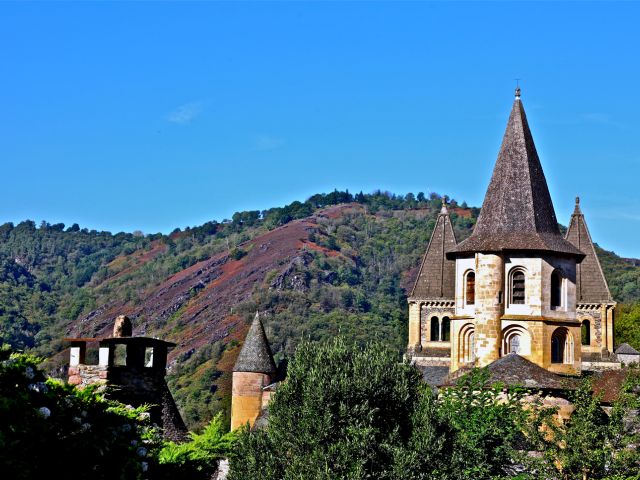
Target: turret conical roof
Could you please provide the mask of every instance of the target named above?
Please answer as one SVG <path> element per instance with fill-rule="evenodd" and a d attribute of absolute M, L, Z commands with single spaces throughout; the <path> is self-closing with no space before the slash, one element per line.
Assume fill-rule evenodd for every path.
<path fill-rule="evenodd" d="M 245 339 L 244 344 L 241 350 L 233 370 L 235 372 L 249 372 L 271 374 L 276 373 L 276 367 L 268 341 L 261 321 L 257 312 Z"/>
<path fill-rule="evenodd" d="M 544 174 L 529 127 L 518 89 L 489 186 L 486 194 L 478 221 L 471 236 L 460 244 L 451 253 L 497 252 L 507 250 L 525 250 L 546 251 L 579 257 L 585 256 L 577 248 L 562 237 L 559 230 L 554 209 Z"/>
<path fill-rule="evenodd" d="M 455 299 L 455 261 L 446 258 L 446 252 L 456 247 L 457 244 L 447 208 L 443 201 L 443 207 L 439 214 L 411 293 L 410 298 L 431 299 Z"/>
<path fill-rule="evenodd" d="M 583 214 L 580 208 L 579 198 L 576 198 L 576 203 L 566 235 L 566 239 L 587 255 L 577 267 L 576 276 L 576 299 L 578 303 L 605 303 L 612 302 L 611 295 L 605 278 Z"/>

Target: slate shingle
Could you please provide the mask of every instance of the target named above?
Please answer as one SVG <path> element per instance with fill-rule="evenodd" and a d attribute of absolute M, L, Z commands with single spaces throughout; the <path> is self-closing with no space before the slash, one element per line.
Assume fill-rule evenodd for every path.
<path fill-rule="evenodd" d="M 565 238 L 580 250 L 586 254 L 585 258 L 577 265 L 576 278 L 576 299 L 578 303 L 603 303 L 612 302 L 612 298 L 605 278 L 593 243 L 583 214 L 580 208 L 579 198 L 576 198 L 576 203 Z"/>
<path fill-rule="evenodd" d="M 244 343 L 234 367 L 234 372 L 249 372 L 271 374 L 276 374 L 276 367 L 268 341 L 261 321 L 257 312 L 245 339 Z"/>
<path fill-rule="evenodd" d="M 424 256 L 413 288 L 410 297 L 424 299 L 455 299 L 455 260 L 446 259 L 446 251 L 455 248 L 457 244 L 447 208 L 443 203 L 443 207 L 439 215 Z"/>
<path fill-rule="evenodd" d="M 498 157 L 477 223 L 471 236 L 449 252 L 448 257 L 454 257 L 458 254 L 469 254 L 477 252 L 498 252 L 506 250 L 523 250 L 546 251 L 581 258 L 585 255 L 560 234 L 554 209 L 542 167 L 538 156 L 518 90 L 508 122 Z"/>

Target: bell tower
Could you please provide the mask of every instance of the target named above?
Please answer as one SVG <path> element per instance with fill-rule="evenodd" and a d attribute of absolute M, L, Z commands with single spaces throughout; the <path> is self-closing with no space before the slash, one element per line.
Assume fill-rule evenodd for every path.
<path fill-rule="evenodd" d="M 467 365 L 485 366 L 510 353 L 516 353 L 545 369 L 559 373 L 573 373 L 581 369 L 580 327 L 576 317 L 576 271 L 585 254 L 561 235 L 545 177 L 536 149 L 521 99 L 521 90 L 517 87 L 514 101 L 498 156 L 477 223 L 471 236 L 447 252 L 447 257 L 456 261 L 456 312 L 453 323 L 451 372 Z"/>

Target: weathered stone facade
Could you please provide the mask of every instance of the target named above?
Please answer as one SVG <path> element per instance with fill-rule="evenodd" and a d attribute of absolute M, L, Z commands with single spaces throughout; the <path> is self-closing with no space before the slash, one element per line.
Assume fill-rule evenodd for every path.
<path fill-rule="evenodd" d="M 553 206 L 518 91 L 492 177 L 477 224 L 471 236 L 459 244 L 455 240 L 445 207 L 440 215 L 425 254 L 415 286 L 409 298 L 409 337 L 408 352 L 419 366 L 441 366 L 446 363 L 441 356 L 434 355 L 435 349 L 448 350 L 451 374 L 464 367 L 490 365 L 512 352 L 552 373 L 577 374 L 583 369 L 619 368 L 613 355 L 613 315 L 615 304 L 612 300 L 578 202 L 565 237 L 560 235 Z M 434 343 L 435 323 L 446 317 L 451 330 L 444 343 L 442 332 Z"/>

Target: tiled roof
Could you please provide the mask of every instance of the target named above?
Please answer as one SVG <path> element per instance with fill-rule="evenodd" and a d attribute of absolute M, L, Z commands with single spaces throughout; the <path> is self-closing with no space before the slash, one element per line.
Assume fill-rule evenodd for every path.
<path fill-rule="evenodd" d="M 576 203 L 565 238 L 586 255 L 582 262 L 577 265 L 576 280 L 576 299 L 578 303 L 599 303 L 612 301 L 611 295 L 586 223 L 579 204 L 579 198 L 576 198 Z"/>
<path fill-rule="evenodd" d="M 620 345 L 619 345 L 617 349 L 615 351 L 616 354 L 631 355 L 640 355 L 640 352 L 639 352 L 628 344 L 629 343 L 624 343 Z"/>
<path fill-rule="evenodd" d="M 495 252 L 507 250 L 523 250 L 546 251 L 579 257 L 585 256 L 577 248 L 561 236 L 552 202 L 542 167 L 533 140 L 518 90 L 516 96 L 493 173 L 477 223 L 471 236 L 448 253 L 450 257 L 460 254 L 469 254 L 477 252 Z"/>
<path fill-rule="evenodd" d="M 457 244 L 448 212 L 444 203 L 442 210 L 438 217 L 423 259 L 413 288 L 410 297 L 426 299 L 455 299 L 455 261 L 446 258 L 446 251 L 454 248 Z"/>
<path fill-rule="evenodd" d="M 442 385 L 447 377 L 449 373 L 449 366 L 422 366 L 416 365 L 417 368 L 422 372 L 423 376 L 423 380 L 428 384 L 434 387 L 438 387 Z"/>
<path fill-rule="evenodd" d="M 508 386 L 519 386 L 532 389 L 553 390 L 568 390 L 576 388 L 576 379 L 555 374 L 514 353 L 511 353 L 491 363 L 486 368 L 489 372 L 488 384 L 502 383 Z M 450 385 L 455 383 L 455 378 L 451 378 L 447 383 Z"/>
<path fill-rule="evenodd" d="M 628 369 L 621 369 L 619 370 L 608 370 L 596 373 L 592 379 L 592 387 L 594 394 L 602 395 L 601 402 L 606 403 L 611 403 L 617 400 L 622 392 L 622 388 L 628 373 Z"/>

